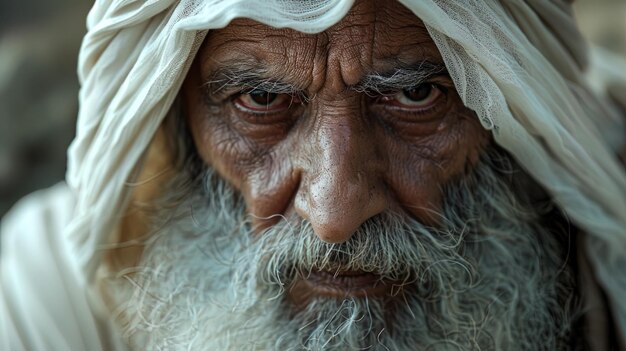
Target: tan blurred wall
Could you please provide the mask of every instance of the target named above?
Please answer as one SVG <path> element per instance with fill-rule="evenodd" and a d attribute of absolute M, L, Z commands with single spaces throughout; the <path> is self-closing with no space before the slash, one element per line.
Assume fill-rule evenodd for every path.
<path fill-rule="evenodd" d="M 580 28 L 588 39 L 595 44 L 620 53 L 626 57 L 626 0 L 575 0 L 575 8 Z"/>
<path fill-rule="evenodd" d="M 24 0 L 4 2 L 0 1 L 0 218 L 17 199 L 34 190 L 50 186 L 64 179 L 66 159 L 65 152 L 74 134 L 76 117 L 78 109 L 78 81 L 76 72 L 77 58 L 80 42 L 85 30 L 85 20 L 90 0 Z"/>

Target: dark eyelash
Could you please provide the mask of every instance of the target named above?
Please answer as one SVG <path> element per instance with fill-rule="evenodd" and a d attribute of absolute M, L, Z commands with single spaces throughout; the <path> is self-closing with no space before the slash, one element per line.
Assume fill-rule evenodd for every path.
<path fill-rule="evenodd" d="M 250 86 L 245 87 L 241 87 L 238 92 L 232 94 L 229 96 L 233 99 L 244 94 L 249 94 L 254 91 L 262 91 L 266 93 L 273 94 L 286 94 L 290 96 L 293 102 L 293 98 L 297 98 L 304 103 L 309 101 L 305 93 L 301 91 L 292 91 L 288 92 L 282 91 L 273 91 L 263 90 Z"/>
<path fill-rule="evenodd" d="M 426 84 L 432 85 L 440 90 L 444 93 L 448 93 L 448 87 L 440 83 L 432 81 L 425 81 L 427 82 L 422 82 L 416 85 L 399 89 L 397 88 L 393 89 L 369 90 L 363 91 L 368 97 L 372 98 L 376 98 L 392 96 L 402 91 L 410 89 L 414 89 Z"/>

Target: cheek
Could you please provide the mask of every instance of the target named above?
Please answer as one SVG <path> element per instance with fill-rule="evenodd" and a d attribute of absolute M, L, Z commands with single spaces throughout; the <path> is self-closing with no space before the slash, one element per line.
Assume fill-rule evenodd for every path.
<path fill-rule="evenodd" d="M 227 118 L 222 117 L 224 112 L 217 108 L 208 108 L 204 105 L 194 110 L 190 108 L 188 121 L 199 156 L 207 164 L 216 170 L 218 174 L 242 195 L 253 225 L 262 228 L 273 224 L 280 219 L 273 215 L 285 213 L 295 194 L 299 181 L 292 170 L 290 152 L 293 146 L 286 142 L 276 145 L 272 148 L 264 147 L 246 137 L 242 136 L 238 128 L 232 125 Z"/>
<path fill-rule="evenodd" d="M 429 225 L 436 225 L 440 223 L 443 201 L 443 188 L 457 180 L 469 172 L 478 161 L 481 153 L 489 142 L 489 133 L 481 127 L 477 119 L 470 110 L 462 109 L 457 112 L 452 112 L 441 127 L 439 132 L 418 142 L 408 142 L 401 140 L 394 141 L 391 148 L 392 154 L 396 156 L 391 159 L 387 181 L 393 196 L 401 208 L 409 213 L 412 217 L 417 218 Z"/>
<path fill-rule="evenodd" d="M 253 161 L 241 151 L 246 149 L 245 140 L 238 138 L 230 126 L 217 116 L 199 111 L 199 113 L 190 113 L 189 124 L 196 148 L 201 159 L 216 170 L 219 174 L 239 190 L 246 173 L 243 166 Z"/>
<path fill-rule="evenodd" d="M 237 136 L 227 122 L 227 119 L 223 118 L 220 109 L 215 106 L 208 104 L 201 88 L 201 83 L 199 77 L 201 77 L 200 70 L 195 62 L 182 87 L 182 95 L 187 124 L 200 158 L 207 164 L 212 167 L 224 178 L 237 188 L 241 187 L 244 173 L 238 165 L 246 162 L 240 150 L 245 149 L 245 141 Z"/>
<path fill-rule="evenodd" d="M 243 183 L 241 191 L 247 206 L 248 213 L 252 216 L 251 221 L 257 228 L 262 229 L 266 228 L 278 222 L 282 217 L 276 215 L 283 215 L 287 216 L 292 215 L 293 202 L 300 183 L 299 173 L 294 172 L 292 161 L 287 152 L 280 151 L 286 147 L 280 145 L 275 152 L 266 154 L 264 158 L 260 159 L 258 163 L 251 167 Z"/>

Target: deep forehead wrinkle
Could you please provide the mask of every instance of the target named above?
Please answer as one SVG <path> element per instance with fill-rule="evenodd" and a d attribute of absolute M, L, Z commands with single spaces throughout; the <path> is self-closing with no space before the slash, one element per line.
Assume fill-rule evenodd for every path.
<path fill-rule="evenodd" d="M 414 62 L 427 59 L 434 62 L 441 60 L 439 53 L 422 22 L 409 11 L 394 1 L 359 1 L 344 19 L 321 33 L 307 34 L 286 28 L 275 28 L 244 18 L 234 20 L 225 28 L 210 32 L 207 41 L 210 45 L 204 45 L 203 79 L 218 89 L 225 84 L 232 87 L 238 84 L 279 92 L 292 90 L 307 91 L 311 96 L 323 92 L 333 95 L 351 89 L 382 84 L 384 78 L 393 77 L 393 85 L 405 87 L 414 68 L 404 69 L 406 65 L 397 65 L 392 61 Z M 418 74 L 412 74 L 419 79 Z"/>

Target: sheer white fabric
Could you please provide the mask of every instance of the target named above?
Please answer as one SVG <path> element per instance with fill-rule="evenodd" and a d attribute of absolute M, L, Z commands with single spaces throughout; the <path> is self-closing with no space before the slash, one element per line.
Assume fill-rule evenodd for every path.
<path fill-rule="evenodd" d="M 457 89 L 465 104 L 476 112 L 484 127 L 491 130 L 498 144 L 507 149 L 549 192 L 574 223 L 589 233 L 586 249 L 592 259 L 597 277 L 608 295 L 622 335 L 626 335 L 626 249 L 626 176 L 615 156 L 615 150 L 624 143 L 624 122 L 600 92 L 600 83 L 592 94 L 584 71 L 587 63 L 586 48 L 582 45 L 567 3 L 559 0 L 401 0 L 424 22 L 442 54 Z M 101 259 L 101 250 L 111 239 L 130 195 L 129 183 L 141 168 L 143 154 L 175 98 L 190 65 L 208 30 L 225 26 L 235 17 L 248 17 L 276 27 L 290 27 L 303 32 L 319 32 L 339 21 L 352 6 L 352 1 L 328 0 L 311 1 L 279 0 L 258 1 L 254 0 L 98 0 L 88 18 L 88 33 L 81 48 L 79 74 L 82 85 L 77 136 L 69 151 L 70 160 L 67 180 L 76 197 L 75 212 L 65 232 L 71 243 L 68 265 L 80 268 L 78 286 L 89 286 Z"/>

